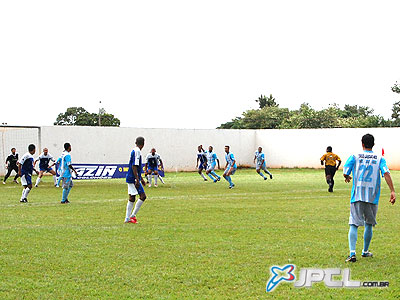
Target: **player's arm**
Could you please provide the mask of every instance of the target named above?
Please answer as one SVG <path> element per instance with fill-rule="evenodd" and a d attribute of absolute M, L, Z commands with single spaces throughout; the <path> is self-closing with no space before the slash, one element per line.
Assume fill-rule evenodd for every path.
<path fill-rule="evenodd" d="M 324 165 L 325 157 L 327 155 L 323 155 L 320 159 L 320 162 L 322 166 Z"/>
<path fill-rule="evenodd" d="M 220 162 L 218 158 L 216 159 L 217 161 L 218 169 L 220 169 Z"/>
<path fill-rule="evenodd" d="M 71 163 L 69 166 L 69 167 L 75 174 L 77 177 L 77 172 L 72 165 Z"/>
<path fill-rule="evenodd" d="M 253 163 L 255 163 L 257 156 L 254 156 Z"/>
<path fill-rule="evenodd" d="M 22 164 L 19 162 L 17 162 L 18 170 L 18 174 L 21 178 L 21 170 Z"/>
<path fill-rule="evenodd" d="M 39 156 L 38 158 L 34 160 L 33 166 L 35 167 L 38 160 L 39 160 Z"/>
<path fill-rule="evenodd" d="M 163 171 L 164 169 L 163 163 L 161 158 L 159 159 L 161 168 Z"/>
<path fill-rule="evenodd" d="M 10 157 L 9 155 L 6 159 L 5 166 L 6 169 L 8 169 L 8 163 L 10 159 Z"/>
<path fill-rule="evenodd" d="M 199 161 L 199 157 L 197 157 L 196 164 L 196 168 L 198 168 Z"/>
<path fill-rule="evenodd" d="M 391 192 L 390 197 L 390 198 L 389 202 L 393 204 L 391 205 L 395 204 L 396 198 L 393 182 L 391 176 L 389 172 L 386 172 L 384 175 L 385 180 Z"/>
<path fill-rule="evenodd" d="M 336 170 L 338 170 L 341 164 L 341 160 L 338 160 L 338 164 L 336 168 Z"/>

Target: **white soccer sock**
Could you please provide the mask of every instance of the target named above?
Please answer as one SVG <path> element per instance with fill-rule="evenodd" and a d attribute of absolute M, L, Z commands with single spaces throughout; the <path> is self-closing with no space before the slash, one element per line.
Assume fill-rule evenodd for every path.
<path fill-rule="evenodd" d="M 41 179 L 40 177 L 37 177 L 36 184 L 34 185 L 38 185 L 40 183 Z"/>
<path fill-rule="evenodd" d="M 24 199 L 25 189 L 26 189 L 25 187 L 22 191 L 21 200 Z"/>
<path fill-rule="evenodd" d="M 133 212 L 131 216 L 134 217 L 136 216 L 140 208 L 144 202 L 145 201 L 143 201 L 139 199 L 137 200 L 139 201 L 137 201 Z"/>
<path fill-rule="evenodd" d="M 155 186 L 156 184 L 157 186 L 158 176 L 159 175 L 154 175 Z"/>
<path fill-rule="evenodd" d="M 29 189 L 28 187 L 24 189 L 23 194 L 23 198 L 26 199 L 27 198 L 30 191 L 30 187 Z"/>
<path fill-rule="evenodd" d="M 151 175 L 148 175 L 149 179 L 150 180 L 148 180 L 150 185 L 152 185 L 152 179 L 153 175 L 149 174 Z"/>
<path fill-rule="evenodd" d="M 58 183 L 57 182 L 57 178 L 54 174 L 53 176 L 54 184 Z"/>
<path fill-rule="evenodd" d="M 128 200 L 127 206 L 126 209 L 126 219 L 129 219 L 133 208 L 134 202 L 132 202 Z"/>
<path fill-rule="evenodd" d="M 200 175 L 201 175 L 203 179 L 207 179 L 203 173 L 200 173 Z"/>

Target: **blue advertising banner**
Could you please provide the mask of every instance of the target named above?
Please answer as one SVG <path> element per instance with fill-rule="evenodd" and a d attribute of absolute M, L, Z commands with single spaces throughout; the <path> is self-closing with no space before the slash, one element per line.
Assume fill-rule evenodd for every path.
<path fill-rule="evenodd" d="M 129 168 L 129 164 L 73 164 L 74 169 L 78 172 L 76 178 L 74 173 L 73 178 L 78 180 L 99 179 L 125 178 Z M 160 176 L 164 177 L 164 171 L 159 169 L 158 171 Z M 60 175 L 58 165 L 57 168 L 57 174 Z M 142 164 L 143 174 L 144 172 L 144 164 Z"/>

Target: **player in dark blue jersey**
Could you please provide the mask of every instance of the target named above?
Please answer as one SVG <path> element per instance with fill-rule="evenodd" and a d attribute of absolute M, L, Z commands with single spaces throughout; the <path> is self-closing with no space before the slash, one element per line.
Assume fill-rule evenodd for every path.
<path fill-rule="evenodd" d="M 202 145 L 199 145 L 198 148 L 197 160 L 196 169 L 197 169 L 199 174 L 201 175 L 205 182 L 207 179 L 203 173 L 202 172 L 202 171 L 207 169 L 207 162 L 206 153 L 203 148 Z"/>
<path fill-rule="evenodd" d="M 136 147 L 132 151 L 130 156 L 128 172 L 126 176 L 126 181 L 128 185 L 128 193 L 129 197 L 126 209 L 126 214 L 125 223 L 137 223 L 136 216 L 139 210 L 146 198 L 146 195 L 143 186 L 145 182 L 142 177 L 142 162 L 141 151 L 144 146 L 145 141 L 143 137 L 136 137 Z M 139 195 L 139 199 L 136 203 L 134 210 L 133 207 L 134 203 L 136 195 Z"/>
<path fill-rule="evenodd" d="M 35 161 L 34 166 L 36 165 L 37 161 L 39 161 L 39 174 L 36 181 L 35 186 L 37 188 L 45 172 L 49 173 L 53 175 L 54 184 L 56 187 L 57 181 L 56 176 L 56 172 L 49 166 L 50 162 L 55 162 L 55 160 L 53 156 L 49 153 L 47 148 L 44 148 L 43 151 Z"/>
<path fill-rule="evenodd" d="M 22 196 L 20 202 L 24 203 L 28 202 L 27 197 L 29 193 L 32 188 L 32 179 L 31 179 L 33 171 L 35 171 L 38 175 L 38 171 L 34 168 L 34 161 L 33 154 L 34 154 L 36 150 L 35 145 L 31 144 L 28 147 L 28 152 L 24 154 L 17 164 L 18 164 L 18 173 L 21 178 L 21 184 L 22 184 L 24 188 L 22 192 Z"/>

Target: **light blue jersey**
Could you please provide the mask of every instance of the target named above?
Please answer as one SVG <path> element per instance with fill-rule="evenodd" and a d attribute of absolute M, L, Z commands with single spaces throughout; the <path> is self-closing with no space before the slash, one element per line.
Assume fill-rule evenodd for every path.
<path fill-rule="evenodd" d="M 233 163 L 235 160 L 233 153 L 229 152 L 229 153 L 225 155 L 226 162 L 228 163 L 228 168 L 233 167 L 233 168 L 237 168 L 236 161 L 233 165 Z"/>
<path fill-rule="evenodd" d="M 379 201 L 381 186 L 381 179 L 380 177 L 389 172 L 385 159 L 372 151 L 363 151 L 365 152 L 350 156 L 344 166 L 343 171 L 344 175 L 348 175 L 353 174 L 353 185 L 351 195 L 351 203 L 359 201 L 372 203 L 377 205 Z"/>
<path fill-rule="evenodd" d="M 256 165 L 259 166 L 264 166 L 266 165 L 265 160 L 265 156 L 263 152 L 260 152 L 256 151 L 255 153 L 256 161 Z"/>
<path fill-rule="evenodd" d="M 212 152 L 208 152 L 210 151 L 206 152 L 207 162 L 208 166 L 216 167 L 214 166 L 216 166 L 216 162 L 218 158 L 217 157 L 216 153 Z"/>
<path fill-rule="evenodd" d="M 71 178 L 72 176 L 70 168 L 71 163 L 71 156 L 68 151 L 63 151 L 62 155 L 61 156 L 61 166 L 60 164 L 61 172 L 61 177 L 66 178 Z"/>

